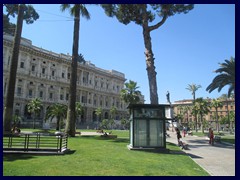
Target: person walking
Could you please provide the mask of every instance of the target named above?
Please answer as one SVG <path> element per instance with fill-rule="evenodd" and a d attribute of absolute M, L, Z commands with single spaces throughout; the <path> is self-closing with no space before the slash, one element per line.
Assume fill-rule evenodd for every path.
<path fill-rule="evenodd" d="M 176 131 L 177 136 L 178 146 L 182 145 L 180 143 L 180 138 L 182 138 L 179 128 L 176 127 L 175 131 Z"/>
<path fill-rule="evenodd" d="M 214 134 L 212 128 L 209 128 L 209 144 L 214 145 Z"/>
<path fill-rule="evenodd" d="M 187 136 L 186 135 L 186 127 L 184 125 L 183 129 L 182 134 L 183 132 L 183 137 Z"/>

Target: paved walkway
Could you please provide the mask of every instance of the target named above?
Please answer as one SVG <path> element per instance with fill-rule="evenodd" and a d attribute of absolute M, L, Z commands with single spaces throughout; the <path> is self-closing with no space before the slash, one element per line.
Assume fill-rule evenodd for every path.
<path fill-rule="evenodd" d="M 215 143 L 214 146 L 209 145 L 206 137 L 189 136 L 187 135 L 181 139 L 188 144 L 188 150 L 182 150 L 186 153 L 198 164 L 204 169 L 212 176 L 235 176 L 235 148 L 233 145 L 225 143 Z M 167 137 L 167 142 L 171 142 L 172 143 L 177 144 L 177 141 L 176 132 L 172 132 L 171 130 L 166 132 L 171 135 L 169 136 L 171 137 Z"/>

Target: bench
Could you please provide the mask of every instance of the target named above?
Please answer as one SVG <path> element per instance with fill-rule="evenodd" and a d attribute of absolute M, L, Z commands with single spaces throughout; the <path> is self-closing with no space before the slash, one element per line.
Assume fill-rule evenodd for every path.
<path fill-rule="evenodd" d="M 217 142 L 221 142 L 221 137 L 219 136 L 214 136 L 214 141 Z"/>
<path fill-rule="evenodd" d="M 5 133 L 3 137 L 3 153 L 33 153 L 54 154 L 63 154 L 67 149 L 67 142 L 68 138 L 66 134 L 61 132 L 58 132 L 54 133 L 20 133 L 16 136 L 15 134 L 9 133 Z"/>

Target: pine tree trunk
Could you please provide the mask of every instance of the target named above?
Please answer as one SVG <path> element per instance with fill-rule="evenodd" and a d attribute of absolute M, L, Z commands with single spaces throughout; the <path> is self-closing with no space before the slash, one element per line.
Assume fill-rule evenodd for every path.
<path fill-rule="evenodd" d="M 151 104 L 158 104 L 158 96 L 157 89 L 156 74 L 157 74 L 155 70 L 154 61 L 154 55 L 152 51 L 152 46 L 151 41 L 150 32 L 148 29 L 147 25 L 143 25 L 143 33 L 145 49 L 146 67 L 149 82 L 150 96 L 150 100 Z"/>
<path fill-rule="evenodd" d="M 6 132 L 10 132 L 11 130 L 11 124 L 13 112 L 13 107 L 15 90 L 16 76 L 17 69 L 18 63 L 19 49 L 21 37 L 23 22 L 23 18 L 24 10 L 22 5 L 19 5 L 18 10 L 17 26 L 15 32 L 13 48 L 13 54 L 11 59 L 11 63 L 9 76 L 7 92 L 5 105 L 4 110 L 3 120 L 4 122 L 3 124 L 5 133 Z"/>
<path fill-rule="evenodd" d="M 77 63 L 78 53 L 79 33 L 80 15 L 80 9 L 79 4 L 76 4 L 74 23 L 74 35 L 73 39 L 72 58 L 71 68 L 70 87 L 70 92 L 68 108 L 67 115 L 67 119 L 66 123 L 65 132 L 69 135 L 73 137 L 75 136 L 75 128 L 76 114 L 75 110 L 76 102 L 76 89 L 77 71 Z"/>

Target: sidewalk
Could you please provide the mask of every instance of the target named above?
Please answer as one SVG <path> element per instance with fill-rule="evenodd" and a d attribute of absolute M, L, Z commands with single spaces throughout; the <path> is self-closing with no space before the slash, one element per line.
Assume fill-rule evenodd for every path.
<path fill-rule="evenodd" d="M 182 150 L 187 154 L 199 165 L 204 169 L 212 176 L 235 176 L 235 148 L 236 147 L 231 144 L 225 143 L 216 143 L 212 146 L 208 144 L 208 140 L 204 137 L 190 136 L 187 135 L 181 139 L 188 144 L 188 150 Z M 171 136 L 167 137 L 166 141 L 172 143 L 177 144 L 177 139 L 175 130 L 173 133 L 171 130 L 166 132 Z"/>

